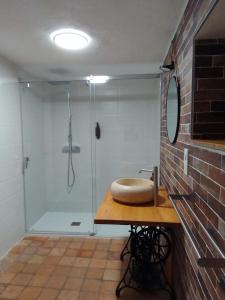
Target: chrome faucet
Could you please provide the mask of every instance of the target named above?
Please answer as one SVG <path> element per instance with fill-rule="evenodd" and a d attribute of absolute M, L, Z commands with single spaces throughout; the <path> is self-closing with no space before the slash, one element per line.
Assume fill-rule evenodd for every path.
<path fill-rule="evenodd" d="M 156 166 L 154 167 L 152 167 L 154 168 L 150 170 L 148 169 L 140 169 L 138 173 L 147 172 L 152 173 L 153 180 L 154 184 L 154 206 L 157 206 L 158 204 L 158 167 Z M 151 181 L 151 176 L 150 179 Z"/>

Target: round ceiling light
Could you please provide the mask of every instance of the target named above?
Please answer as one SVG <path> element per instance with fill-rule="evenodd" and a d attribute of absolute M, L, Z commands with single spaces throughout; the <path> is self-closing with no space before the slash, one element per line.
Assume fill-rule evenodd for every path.
<path fill-rule="evenodd" d="M 51 40 L 59 47 L 69 50 L 77 50 L 85 48 L 90 42 L 90 37 L 85 33 L 81 31 L 70 28 L 66 28 L 68 29 L 61 29 L 53 32 L 50 36 Z"/>

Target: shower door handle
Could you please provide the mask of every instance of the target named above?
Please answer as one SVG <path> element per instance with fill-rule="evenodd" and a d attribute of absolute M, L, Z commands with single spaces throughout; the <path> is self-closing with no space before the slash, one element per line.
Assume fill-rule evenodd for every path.
<path fill-rule="evenodd" d="M 25 171 L 28 167 L 28 165 L 30 158 L 28 157 L 24 157 L 23 160 L 23 173 L 25 173 Z"/>
<path fill-rule="evenodd" d="M 96 139 L 100 139 L 101 135 L 101 129 L 98 122 L 97 121 L 95 129 L 95 133 Z"/>

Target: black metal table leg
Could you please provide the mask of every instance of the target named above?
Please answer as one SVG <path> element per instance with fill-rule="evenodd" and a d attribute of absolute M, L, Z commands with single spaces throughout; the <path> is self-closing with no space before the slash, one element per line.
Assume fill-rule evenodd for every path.
<path fill-rule="evenodd" d="M 171 244 L 168 233 L 165 229 L 153 227 L 141 226 L 135 226 L 131 225 L 130 236 L 120 256 L 122 261 L 125 255 L 130 254 L 129 262 L 124 274 L 116 289 L 116 296 L 119 297 L 121 291 L 125 288 L 131 288 L 137 290 L 163 290 L 167 292 L 171 295 L 171 299 L 174 299 L 174 295 L 173 290 L 168 281 L 164 269 L 164 262 L 169 256 L 171 249 Z"/>
<path fill-rule="evenodd" d="M 131 235 L 130 235 L 122 251 L 120 255 L 120 260 L 123 261 L 124 257 L 129 254 L 130 254 L 129 244 L 131 239 Z"/>

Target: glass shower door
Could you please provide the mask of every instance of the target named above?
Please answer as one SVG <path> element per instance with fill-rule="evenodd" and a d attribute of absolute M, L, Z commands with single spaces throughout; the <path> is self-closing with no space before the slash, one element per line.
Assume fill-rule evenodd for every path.
<path fill-rule="evenodd" d="M 91 234 L 93 231 L 93 183 L 92 170 L 93 164 L 92 160 L 91 115 L 91 108 L 89 88 L 84 81 L 75 81 L 73 82 L 35 82 L 27 84 L 21 84 L 21 101 L 23 140 L 24 163 L 24 175 L 26 222 L 27 231 L 36 232 Z M 73 139 L 72 152 L 72 156 L 75 174 L 75 183 L 70 193 L 67 186 L 68 166 L 68 151 L 69 149 L 68 138 L 71 133 Z M 71 109 L 71 132 L 69 132 L 69 123 L 70 117 L 69 98 Z"/>

